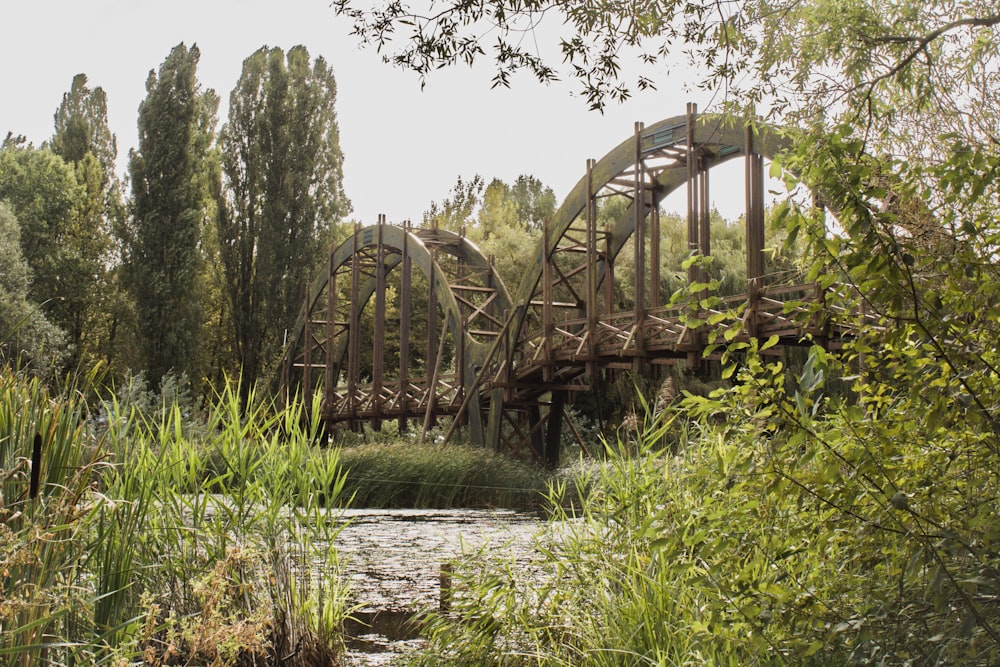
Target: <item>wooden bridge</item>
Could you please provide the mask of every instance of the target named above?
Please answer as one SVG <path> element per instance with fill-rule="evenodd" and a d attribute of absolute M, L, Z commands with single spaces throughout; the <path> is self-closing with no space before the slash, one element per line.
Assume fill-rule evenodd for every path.
<path fill-rule="evenodd" d="M 419 421 L 424 433 L 438 417 L 447 415 L 466 425 L 473 444 L 530 453 L 550 466 L 558 460 L 566 404 L 580 393 L 589 392 L 599 371 L 626 368 L 640 373 L 683 360 L 689 370 L 701 366 L 712 332 L 725 327 L 727 340 L 777 337 L 780 345 L 801 345 L 806 338 L 836 342 L 845 332 L 824 309 L 824 292 L 811 284 L 768 284 L 764 250 L 764 161 L 784 147 L 783 137 L 763 126 L 724 116 L 698 114 L 691 104 L 685 114 L 645 127 L 637 122 L 633 135 L 598 161 L 588 160 L 586 172 L 545 227 L 534 260 L 515 294 L 508 293 L 490 261 L 464 236 L 445 230 L 389 226 L 381 218 L 376 226 L 356 229 L 351 238 L 330 253 L 328 265 L 308 288 L 302 312 L 287 342 L 281 377 L 285 392 L 300 391 L 307 401 L 321 393 L 323 418 L 330 428 L 358 429 L 365 421 L 380 429 L 383 420 L 396 419 L 404 430 L 410 421 Z M 687 272 L 688 295 L 674 300 L 660 292 L 660 201 L 683 186 L 687 194 L 687 242 L 690 255 L 711 256 L 709 173 L 714 166 L 741 157 L 744 161 L 746 212 L 747 293 L 723 299 L 708 299 L 706 270 L 694 261 Z M 615 298 L 615 261 L 631 239 L 635 275 L 632 301 L 624 310 Z M 599 229 L 596 211 L 601 198 L 627 197 L 628 207 L 616 223 Z"/>

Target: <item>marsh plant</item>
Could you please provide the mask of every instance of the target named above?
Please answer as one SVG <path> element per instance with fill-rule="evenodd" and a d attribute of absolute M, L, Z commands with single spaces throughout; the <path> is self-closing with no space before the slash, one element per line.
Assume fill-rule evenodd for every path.
<path fill-rule="evenodd" d="M 77 386 L 51 393 L 37 380 L 6 368 L 0 375 L 0 574 L 0 661 L 7 665 L 90 664 L 142 661 L 148 664 L 187 662 L 224 665 L 261 664 L 327 664 L 342 652 L 340 628 L 347 611 L 333 540 L 339 527 L 325 512 L 343 485 L 335 451 L 313 456 L 317 433 L 305 426 L 301 404 L 280 411 L 261 401 L 241 402 L 230 386 L 221 390 L 210 412 L 202 441 L 193 441 L 184 434 L 184 416 L 178 407 L 166 405 L 151 418 L 110 400 L 104 408 L 108 424 L 99 437 L 92 433 L 84 397 L 89 389 Z"/>
<path fill-rule="evenodd" d="M 538 538 L 533 563 L 515 562 L 480 552 L 455 565 L 451 610 L 426 614 L 431 647 L 414 661 L 423 665 L 833 665 L 993 665 L 1000 655 L 998 638 L 997 477 L 993 433 L 968 422 L 943 429 L 933 416 L 914 417 L 929 392 L 896 391 L 876 379 L 853 378 L 857 399 L 834 390 L 854 361 L 814 347 L 794 378 L 781 362 L 763 358 L 755 342 L 743 349 L 736 385 L 701 396 L 688 395 L 673 418 L 692 420 L 677 451 L 661 446 L 666 422 L 649 421 L 630 442 L 611 442 L 605 464 L 581 469 L 577 484 L 589 488 L 577 512 L 560 512 L 561 489 L 552 492 L 553 522 Z"/>

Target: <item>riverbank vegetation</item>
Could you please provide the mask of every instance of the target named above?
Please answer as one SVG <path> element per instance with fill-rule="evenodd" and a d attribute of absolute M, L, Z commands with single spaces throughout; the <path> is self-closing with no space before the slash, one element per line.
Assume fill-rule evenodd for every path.
<path fill-rule="evenodd" d="M 98 417 L 84 399 L 92 391 L 91 378 L 51 391 L 37 379 L 9 367 L 0 372 L 0 533 L 0 565 L 4 594 L 0 601 L 0 659 L 8 665 L 63 664 L 178 664 L 329 664 L 342 652 L 341 623 L 349 611 L 333 540 L 339 525 L 325 511 L 338 497 L 344 481 L 334 452 L 312 456 L 316 433 L 303 429 L 299 404 L 282 411 L 243 409 L 233 387 L 220 393 L 199 436 L 186 436 L 185 418 L 178 406 L 166 405 L 152 418 L 110 399 Z"/>

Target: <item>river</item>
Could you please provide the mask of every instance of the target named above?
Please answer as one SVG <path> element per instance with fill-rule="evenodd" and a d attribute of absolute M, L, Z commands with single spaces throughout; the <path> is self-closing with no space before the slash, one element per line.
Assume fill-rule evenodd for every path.
<path fill-rule="evenodd" d="M 477 549 L 487 542 L 491 549 L 510 549 L 514 554 L 527 555 L 530 551 L 531 536 L 542 526 L 536 515 L 508 510 L 385 510 L 357 509 L 344 511 L 341 520 L 347 523 L 335 541 L 350 585 L 352 601 L 357 607 L 353 615 L 359 622 L 347 625 L 348 647 L 347 664 L 353 667 L 391 666 L 399 654 L 420 645 L 420 641 L 404 622 L 418 609 L 439 604 L 441 566 L 462 553 Z"/>

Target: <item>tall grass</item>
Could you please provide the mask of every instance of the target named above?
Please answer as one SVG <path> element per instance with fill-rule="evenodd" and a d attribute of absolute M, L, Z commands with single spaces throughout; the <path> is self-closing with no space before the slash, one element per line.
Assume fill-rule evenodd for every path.
<path fill-rule="evenodd" d="M 104 464 L 101 453 L 85 435 L 86 411 L 73 386 L 66 393 L 72 400 L 54 401 L 39 378 L 25 376 L 8 367 L 0 371 L 0 575 L 3 586 L 0 598 L 0 658 L 5 664 L 26 665 L 44 662 L 75 622 L 74 610 L 91 603 L 93 594 L 70 584 L 78 579 L 79 562 L 86 556 L 90 538 L 89 531 L 101 503 L 92 491 L 92 479 Z M 32 477 L 38 480 L 37 493 L 31 498 Z M 36 437 L 41 449 L 35 448 Z"/>
<path fill-rule="evenodd" d="M 694 592 L 678 584 L 677 572 L 660 558 L 656 517 L 661 512 L 668 464 L 658 450 L 667 428 L 663 423 L 651 423 L 637 440 L 606 446 L 608 457 L 598 464 L 581 467 L 573 483 L 578 489 L 579 506 L 565 502 L 566 486 L 554 486 L 548 500 L 553 514 L 547 531 L 536 537 L 536 558 L 530 563 L 493 558 L 488 551 L 469 555 L 455 568 L 453 603 L 447 613 L 429 612 L 424 615 L 430 646 L 412 660 L 416 665 L 505 665 L 596 666 L 708 664 L 739 664 L 720 651 L 699 646 L 690 627 L 699 605 Z"/>
<path fill-rule="evenodd" d="M 483 449 L 457 445 L 419 444 L 402 439 L 392 442 L 347 446 L 340 450 L 339 461 L 345 473 L 344 497 L 351 499 L 351 506 L 358 507 L 394 508 L 403 507 L 428 508 L 490 508 L 535 509 L 543 505 L 548 482 L 548 476 L 539 466 L 514 460 Z"/>
<path fill-rule="evenodd" d="M 302 406 L 292 405 L 282 412 L 252 398 L 245 407 L 230 386 L 222 389 L 197 440 L 190 437 L 180 408 L 169 404 L 149 415 L 109 399 L 106 432 L 93 434 L 80 386 L 53 395 L 37 380 L 6 369 L 0 373 L 0 582 L 0 663 L 20 665 L 56 663 L 96 664 L 119 660 L 210 663 L 219 665 L 268 664 L 330 664 L 342 650 L 340 626 L 348 611 L 333 542 L 338 528 L 325 511 L 340 495 L 344 480 L 334 451 L 315 453 L 317 405 L 311 406 L 313 420 L 302 420 Z M 41 490 L 36 498 L 27 498 L 32 466 L 41 471 Z M 42 434 L 42 456 L 32 462 L 34 434 Z"/>

